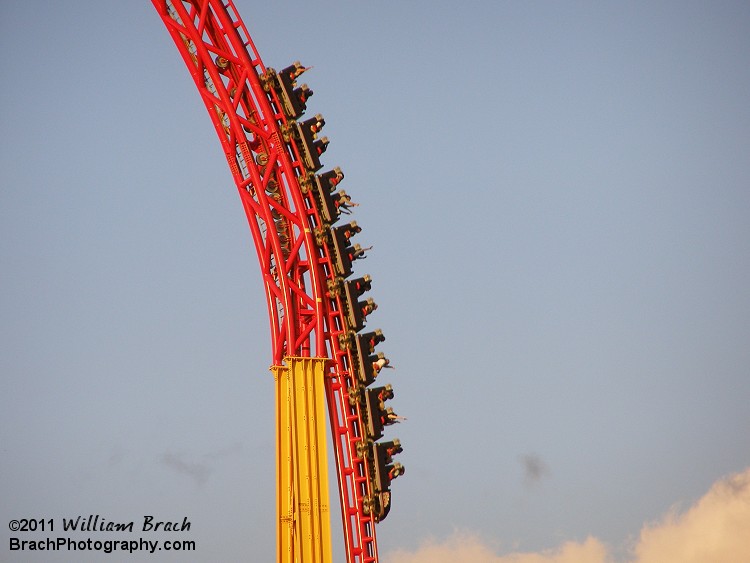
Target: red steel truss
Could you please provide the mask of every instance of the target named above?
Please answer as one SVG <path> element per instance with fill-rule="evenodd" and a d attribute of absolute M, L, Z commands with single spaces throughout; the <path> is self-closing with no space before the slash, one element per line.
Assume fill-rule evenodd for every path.
<path fill-rule="evenodd" d="M 295 140 L 296 117 L 286 109 L 276 72 L 265 67 L 247 30 L 231 0 L 152 0 L 193 78 L 218 135 L 248 219 L 267 296 L 274 366 L 280 365 L 286 356 L 330 358 L 326 374 L 326 391 L 336 462 L 347 562 L 366 563 L 378 561 L 375 523 L 384 517 L 390 504 L 390 491 L 376 485 L 378 468 L 373 465 L 374 440 L 380 437 L 368 430 L 368 412 L 363 399 L 364 385 L 372 382 L 367 362 L 378 369 L 384 364 L 382 353 L 379 367 L 372 363 L 372 346 L 384 338 L 370 338 L 369 352 L 362 352 L 352 319 L 352 307 L 356 307 L 343 280 L 346 276 L 337 265 L 356 256 L 341 257 L 345 249 L 335 243 L 331 223 L 314 188 L 316 164 L 311 165 L 303 143 Z M 342 177 L 337 169 L 335 183 Z"/>

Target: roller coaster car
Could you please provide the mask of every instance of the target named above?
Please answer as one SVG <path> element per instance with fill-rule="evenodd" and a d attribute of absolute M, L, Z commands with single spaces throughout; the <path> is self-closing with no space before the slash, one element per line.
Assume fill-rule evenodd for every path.
<path fill-rule="evenodd" d="M 352 330 L 359 331 L 363 329 L 368 315 L 378 307 L 372 298 L 362 301 L 357 301 L 358 294 L 356 287 L 357 280 L 353 280 L 356 283 L 348 282 L 344 284 L 344 295 L 347 312 L 347 318 L 349 326 Z"/>
<path fill-rule="evenodd" d="M 397 422 L 397 417 L 392 408 L 384 406 L 386 401 L 393 398 L 393 389 L 389 384 L 384 387 L 376 387 L 372 389 L 366 389 L 364 394 L 365 404 L 364 406 L 367 413 L 367 429 L 370 439 L 374 440 L 378 440 L 383 437 L 383 428 Z"/>
<path fill-rule="evenodd" d="M 357 259 L 364 257 L 365 250 L 358 244 L 350 246 L 349 241 L 344 231 L 338 231 L 334 228 L 332 231 L 331 241 L 333 246 L 332 250 L 335 255 L 334 260 L 334 268 L 337 274 L 345 278 L 349 277 L 352 273 L 352 262 Z"/>
<path fill-rule="evenodd" d="M 375 354 L 375 346 L 386 339 L 381 330 L 377 329 L 375 331 L 356 335 L 355 340 L 355 348 L 357 360 L 356 367 L 361 383 L 366 386 L 372 384 L 375 380 L 379 371 L 376 367 L 381 364 L 386 365 L 388 362 L 383 353 Z"/>
<path fill-rule="evenodd" d="M 341 213 L 350 213 L 348 209 L 350 205 L 353 205 L 349 196 L 344 190 L 340 190 L 334 194 L 323 192 L 317 192 L 320 210 L 324 221 L 329 224 L 333 224 L 338 220 Z"/>
<path fill-rule="evenodd" d="M 339 214 L 339 208 L 341 204 L 341 195 L 333 193 L 339 183 L 343 180 L 344 176 L 340 168 L 336 168 L 319 175 L 317 174 L 305 176 L 301 181 L 301 186 L 305 194 L 308 190 L 312 190 L 316 198 L 321 215 L 324 222 L 330 225 L 337 221 Z M 346 199 L 349 197 L 343 192 Z"/>
<path fill-rule="evenodd" d="M 299 88 L 296 87 L 296 79 L 307 69 L 298 62 L 294 64 L 278 72 L 278 73 L 269 67 L 263 77 L 264 85 L 265 89 L 272 88 L 276 92 L 281 102 L 283 111 L 286 116 L 291 119 L 296 119 L 302 115 L 306 109 L 306 102 L 313 93 L 305 83 Z"/>
<path fill-rule="evenodd" d="M 376 379 L 381 368 L 388 365 L 389 361 L 382 352 L 380 352 L 374 355 L 362 355 L 358 354 L 357 365 L 359 377 L 360 381 L 366 386 L 372 384 Z"/>
<path fill-rule="evenodd" d="M 320 156 L 324 153 L 330 141 L 325 137 L 316 140 L 317 134 L 313 126 L 307 125 L 309 121 L 313 121 L 317 118 L 302 123 L 296 122 L 292 122 L 293 139 L 301 155 L 304 164 L 309 171 L 315 172 L 321 168 Z"/>
<path fill-rule="evenodd" d="M 399 476 L 405 474 L 405 469 L 403 465 L 397 462 L 393 463 L 392 457 L 403 450 L 398 440 L 394 440 L 390 442 L 380 443 L 373 443 L 371 456 L 374 471 L 372 477 L 373 488 L 378 492 L 389 491 L 391 482 Z"/>
<path fill-rule="evenodd" d="M 387 385 L 383 387 L 367 389 L 364 394 L 365 404 L 365 408 L 367 415 L 367 429 L 370 439 L 375 440 L 382 438 L 384 426 L 390 425 L 395 422 L 393 410 L 385 407 L 385 401 L 393 398 L 394 394 L 391 386 Z"/>
<path fill-rule="evenodd" d="M 368 447 L 369 451 L 366 456 L 371 461 L 370 474 L 374 494 L 365 501 L 365 514 L 372 514 L 376 522 L 380 522 L 388 515 L 391 505 L 391 498 L 390 484 L 393 479 L 405 472 L 404 467 L 399 463 L 392 464 L 392 457 L 402 451 L 399 440 L 395 439 L 393 441 L 380 444 L 370 443 Z"/>
<path fill-rule="evenodd" d="M 361 231 L 355 220 L 347 225 L 331 229 L 331 242 L 333 245 L 333 251 L 335 255 L 334 268 L 341 277 L 348 278 L 352 273 L 352 262 L 358 258 L 364 256 L 365 251 L 360 245 L 356 244 L 352 247 L 350 240 L 353 235 Z"/>

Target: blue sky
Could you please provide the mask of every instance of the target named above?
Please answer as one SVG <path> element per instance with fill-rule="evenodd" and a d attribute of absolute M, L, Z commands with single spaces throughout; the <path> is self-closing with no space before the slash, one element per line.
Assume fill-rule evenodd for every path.
<path fill-rule="evenodd" d="M 304 76 L 314 91 L 308 111 L 324 114 L 330 144 L 323 161 L 345 171 L 344 188 L 356 202 L 361 243 L 375 246 L 357 272 L 371 274 L 378 308 L 367 325 L 384 329 L 397 410 L 409 420 L 388 432 L 402 440 L 407 475 L 394 483 L 394 509 L 378 530 L 380 553 L 417 549 L 423 541 L 465 530 L 503 552 L 536 552 L 595 536 L 621 558 L 644 523 L 701 498 L 717 480 L 750 467 L 750 292 L 750 109 L 750 6 L 743 2 L 500 2 L 256 3 L 238 0 L 236 4 L 267 66 L 280 68 L 297 59 L 314 68 Z M 150 3 L 6 2 L 0 4 L 2 63 L 0 179 L 0 487 L 3 519 L 99 514 L 111 521 L 138 519 L 144 514 L 192 520 L 198 559 L 270 561 L 274 556 L 273 392 L 265 300 L 249 230 L 211 123 L 175 47 Z M 81 555 L 59 554 L 17 560 L 73 561 Z M 162 553 L 127 560 L 175 560 Z"/>

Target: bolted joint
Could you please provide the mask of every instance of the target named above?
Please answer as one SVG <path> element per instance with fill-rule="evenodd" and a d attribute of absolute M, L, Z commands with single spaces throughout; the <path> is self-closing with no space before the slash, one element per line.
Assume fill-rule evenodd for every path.
<path fill-rule="evenodd" d="M 229 68 L 230 64 L 229 60 L 227 58 L 220 56 L 219 56 L 215 59 L 215 63 L 218 68 L 222 70 L 226 70 Z"/>

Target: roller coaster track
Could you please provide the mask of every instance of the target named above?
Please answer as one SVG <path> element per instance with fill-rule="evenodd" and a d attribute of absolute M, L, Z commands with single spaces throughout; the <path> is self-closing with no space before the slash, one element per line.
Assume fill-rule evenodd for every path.
<path fill-rule="evenodd" d="M 323 358 L 325 389 L 337 475 L 347 563 L 378 562 L 375 526 L 390 510 L 390 481 L 404 471 L 391 457 L 402 450 L 398 441 L 381 442 L 383 427 L 398 418 L 383 404 L 394 395 L 390 386 L 372 388 L 373 381 L 389 361 L 374 347 L 384 339 L 381 330 L 363 332 L 367 316 L 376 306 L 371 299 L 358 300 L 371 284 L 369 275 L 351 280 L 353 262 L 367 250 L 349 240 L 361 230 L 355 221 L 334 227 L 350 202 L 345 192 L 335 190 L 344 176 L 338 168 L 320 174 L 320 157 L 329 141 L 318 134 L 324 123 L 321 115 L 300 121 L 311 92 L 305 85 L 297 86 L 297 77 L 307 69 L 296 63 L 278 72 L 265 67 L 247 30 L 231 0 L 152 0 L 187 66 L 218 135 L 250 225 L 268 303 L 273 366 L 277 368 L 292 358 Z"/>

